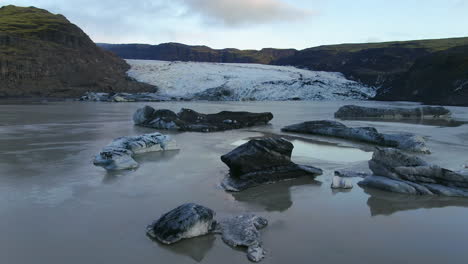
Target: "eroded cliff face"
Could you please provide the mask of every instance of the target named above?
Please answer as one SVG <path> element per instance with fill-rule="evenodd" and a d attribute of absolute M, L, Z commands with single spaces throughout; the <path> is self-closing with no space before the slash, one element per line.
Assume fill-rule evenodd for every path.
<path fill-rule="evenodd" d="M 193 46 L 176 43 L 166 43 L 157 45 L 137 44 L 108 44 L 100 43 L 98 45 L 105 49 L 110 51 L 123 58 L 128 59 L 161 60 L 166 61 L 182 61 L 205 62 L 232 63 L 255 63 L 268 64 L 277 59 L 294 55 L 297 51 L 294 49 L 277 49 L 267 48 L 260 50 L 217 49 L 213 49 L 206 46 Z"/>
<path fill-rule="evenodd" d="M 409 70 L 394 82 L 392 89 L 383 90 L 378 94 L 377 99 L 384 100 L 400 100 L 421 101 L 425 103 L 432 104 L 455 105 L 468 106 L 468 45 L 463 46 L 459 46 L 442 51 L 436 52 L 418 59 L 415 62 Z"/>
<path fill-rule="evenodd" d="M 317 47 L 299 51 L 295 55 L 277 60 L 272 63 L 282 65 L 290 65 L 317 70 L 342 72 L 347 78 L 371 86 L 378 87 L 377 96 L 373 99 L 393 101 L 397 100 L 422 102 L 428 104 L 461 105 L 468 106 L 468 38 L 454 38 L 450 39 L 443 39 L 397 42 L 358 44 L 348 44 Z"/>
<path fill-rule="evenodd" d="M 124 92 L 123 91 L 133 92 L 154 91 L 154 87 L 134 81 L 125 75 L 130 66 L 123 60 L 109 52 L 97 47 L 83 31 L 68 21 L 64 16 L 52 14 L 45 10 L 32 7 L 27 8 L 12 6 L 0 7 L 0 96 L 33 96 L 56 97 L 73 97 L 81 95 L 87 91 Z"/>

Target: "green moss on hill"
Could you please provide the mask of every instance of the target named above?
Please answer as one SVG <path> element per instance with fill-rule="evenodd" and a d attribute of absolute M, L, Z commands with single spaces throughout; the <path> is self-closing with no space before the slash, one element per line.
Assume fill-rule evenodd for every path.
<path fill-rule="evenodd" d="M 434 52 L 446 50 L 457 46 L 468 45 L 468 37 L 463 37 L 461 38 L 433 39 L 422 40 L 402 41 L 385 42 L 377 43 L 350 44 L 328 45 L 311 48 L 309 49 L 314 50 L 319 50 L 332 52 L 336 53 L 343 52 L 357 52 L 368 49 L 379 49 L 394 48 L 417 49 L 425 49 L 430 52 Z"/>
<path fill-rule="evenodd" d="M 62 15 L 54 15 L 45 10 L 32 7 L 20 7 L 9 5 L 0 8 L 0 32 L 3 33 L 32 37 L 37 37 L 41 35 L 41 33 L 55 31 L 71 33 L 68 30 L 70 22 Z"/>
<path fill-rule="evenodd" d="M 154 87 L 129 80 L 125 73 L 129 67 L 125 61 L 97 47 L 81 29 L 67 20 L 64 16 L 53 14 L 45 10 L 33 7 L 19 7 L 9 5 L 0 8 L 0 97 L 17 96 L 39 96 L 62 97 L 78 96 L 87 91 L 106 91 L 110 92 L 127 91 L 154 91 Z"/>

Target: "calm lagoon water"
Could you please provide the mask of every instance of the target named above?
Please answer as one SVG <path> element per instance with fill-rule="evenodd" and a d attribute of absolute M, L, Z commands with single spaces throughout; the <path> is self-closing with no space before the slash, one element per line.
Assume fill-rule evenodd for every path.
<path fill-rule="evenodd" d="M 2 102 L 0 109 L 0 263 L 13 264 L 45 263 L 52 264 L 114 263 L 248 263 L 244 252 L 232 249 L 223 243 L 220 237 L 211 235 L 184 241 L 171 246 L 164 246 L 153 242 L 145 236 L 145 227 L 163 213 L 185 202 L 196 202 L 214 209 L 220 217 L 249 212 L 266 217 L 271 223 L 262 232 L 265 248 L 269 251 L 262 263 L 427 263 L 465 263 L 468 258 L 468 200 L 451 198 L 411 197 L 372 190 L 363 190 L 357 185 L 349 192 L 336 192 L 329 189 L 334 169 L 367 170 L 367 161 L 372 153 L 372 146 L 328 138 L 280 133 L 281 127 L 302 121 L 333 118 L 333 113 L 345 102 L 185 102 L 147 103 L 155 107 L 177 111 L 183 107 L 206 113 L 224 110 L 271 111 L 275 116 L 271 125 L 210 134 L 169 132 L 181 147 L 180 151 L 142 155 L 137 158 L 141 166 L 135 171 L 111 173 L 92 165 L 92 157 L 115 137 L 147 133 L 155 130 L 133 126 L 131 119 L 133 112 L 146 103 L 121 103 L 50 102 L 21 104 L 14 102 Z M 279 133 L 294 143 L 293 161 L 319 167 L 326 173 L 314 179 L 304 178 L 255 188 L 239 193 L 227 193 L 218 186 L 228 169 L 219 158 L 246 139 Z M 424 158 L 449 168 L 460 169 L 468 162 L 468 125 L 452 127 L 431 123 L 404 123 L 357 121 L 343 121 L 350 126 L 374 126 L 382 132 L 412 132 L 426 136 L 433 154 Z M 453 108 L 454 117 L 461 121 L 468 121 L 468 108 Z M 358 102 L 370 106 L 380 105 L 415 106 L 411 103 Z"/>

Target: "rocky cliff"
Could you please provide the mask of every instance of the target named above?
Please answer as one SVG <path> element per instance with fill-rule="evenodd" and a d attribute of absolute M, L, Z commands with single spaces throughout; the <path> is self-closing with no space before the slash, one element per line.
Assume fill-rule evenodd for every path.
<path fill-rule="evenodd" d="M 114 53 L 119 56 L 126 59 L 164 60 L 165 61 L 183 61 L 206 62 L 235 63 L 254 63 L 269 64 L 273 61 L 284 57 L 288 57 L 293 55 L 298 51 L 294 49 L 277 49 L 267 48 L 260 50 L 217 49 L 213 49 L 206 46 L 191 46 L 178 43 L 166 43 L 157 45 L 137 44 L 112 44 L 98 43 L 99 46 Z"/>
<path fill-rule="evenodd" d="M 154 91 L 154 87 L 149 85 L 136 82 L 125 75 L 130 66 L 123 60 L 109 52 L 97 47 L 84 32 L 61 15 L 54 15 L 45 10 L 29 7 L 3 6 L 0 10 L 0 97 L 19 96 L 71 97 L 81 95 L 87 91 L 106 91 L 110 92 L 127 91 Z"/>
<path fill-rule="evenodd" d="M 409 70 L 394 81 L 393 86 L 385 89 L 381 89 L 376 99 L 383 100 L 401 100 L 420 101 L 431 104 L 460 105 L 468 106 L 468 45 L 452 48 L 427 55 L 416 60 Z"/>
<path fill-rule="evenodd" d="M 335 45 L 318 47 L 302 50 L 292 56 L 279 59 L 271 63 L 281 65 L 290 65 L 317 70 L 342 72 L 347 78 L 380 88 L 375 99 L 380 100 L 396 100 L 417 101 L 432 104 L 461 105 L 468 105 L 466 90 L 458 87 L 465 85 L 468 77 L 468 69 L 467 65 L 468 51 L 464 45 L 468 45 L 468 38 L 454 38 L 450 39 L 441 39 L 397 42 Z"/>

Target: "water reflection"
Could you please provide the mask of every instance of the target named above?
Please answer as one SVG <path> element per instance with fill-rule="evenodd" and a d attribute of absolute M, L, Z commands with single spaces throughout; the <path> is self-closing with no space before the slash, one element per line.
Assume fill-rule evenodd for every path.
<path fill-rule="evenodd" d="M 383 215 L 391 215 L 398 212 L 421 209 L 441 208 L 453 206 L 462 207 L 468 207 L 468 199 L 464 198 L 450 197 L 421 195 L 423 196 L 413 195 L 407 195 L 382 191 L 368 188 L 364 188 L 365 193 L 370 195 L 367 202 L 369 208 L 372 216 Z"/>
<path fill-rule="evenodd" d="M 134 158 L 140 165 L 141 166 L 145 164 L 143 163 L 154 162 L 162 162 L 167 161 L 172 159 L 179 154 L 180 150 L 169 150 L 167 151 L 161 151 L 144 153 L 135 155 Z"/>
<path fill-rule="evenodd" d="M 291 207 L 293 203 L 291 196 L 291 187 L 309 185 L 319 188 L 322 183 L 311 178 L 311 177 L 307 176 L 291 180 L 283 181 L 277 183 L 260 186 L 248 189 L 241 192 L 231 193 L 235 200 L 249 205 L 253 205 L 267 211 L 277 211 L 281 212 L 285 211 Z"/>
<path fill-rule="evenodd" d="M 458 127 L 468 123 L 468 122 L 464 121 L 460 121 L 452 119 L 394 119 L 374 118 L 340 118 L 340 120 L 351 121 L 355 120 L 358 121 L 380 122 L 393 123 L 398 123 L 411 124 L 431 126 L 448 127 Z"/>
<path fill-rule="evenodd" d="M 342 193 L 348 193 L 352 191 L 352 189 L 337 189 L 331 188 L 332 194 L 334 195 Z"/>
<path fill-rule="evenodd" d="M 134 156 L 134 159 L 139 163 L 139 167 L 149 165 L 155 165 L 153 164 L 144 164 L 147 163 L 155 163 L 153 162 L 159 163 L 171 160 L 172 159 L 179 154 L 180 150 L 168 150 L 170 151 L 165 151 L 151 152 L 139 154 Z M 114 183 L 120 178 L 133 172 L 135 170 L 121 170 L 119 171 L 105 171 L 105 175 L 103 179 L 103 183 Z"/>
<path fill-rule="evenodd" d="M 312 158 L 321 160 L 325 161 L 340 162 L 352 162 L 365 161 L 370 160 L 372 156 L 372 152 L 367 152 L 360 149 L 348 147 L 339 146 L 334 144 L 328 144 L 317 141 L 310 140 L 300 139 L 296 137 L 286 137 L 282 136 L 290 141 L 294 146 L 292 157 L 301 157 Z M 234 142 L 230 145 L 239 146 L 249 141 L 251 139 L 243 139 Z"/>
<path fill-rule="evenodd" d="M 152 240 L 159 245 L 159 248 L 167 250 L 179 255 L 186 256 L 197 262 L 202 262 L 208 252 L 213 246 L 216 239 L 215 234 L 208 234 L 208 235 L 182 240 L 172 245 L 166 245 L 162 244 L 157 241 Z"/>

